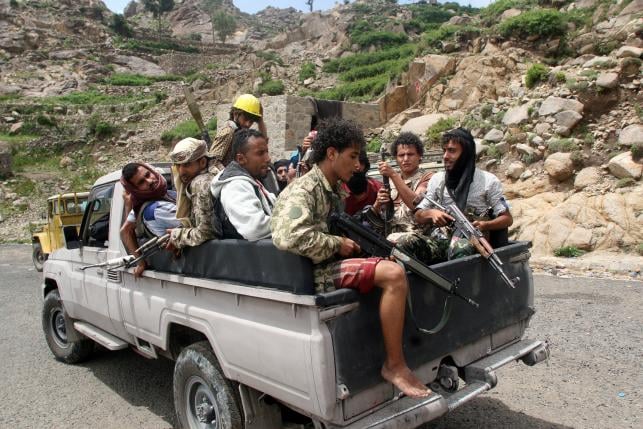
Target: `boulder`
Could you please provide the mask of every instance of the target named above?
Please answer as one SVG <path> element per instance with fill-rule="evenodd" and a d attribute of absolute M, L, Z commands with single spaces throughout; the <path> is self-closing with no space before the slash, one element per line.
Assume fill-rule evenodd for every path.
<path fill-rule="evenodd" d="M 395 116 L 409 107 L 409 100 L 407 94 L 407 85 L 398 85 L 388 91 L 384 97 L 380 101 L 381 110 L 385 116 L 386 121 L 390 120 Z"/>
<path fill-rule="evenodd" d="M 514 107 L 509 109 L 505 114 L 502 120 L 503 124 L 508 125 L 518 125 L 527 122 L 529 119 L 529 108 L 531 105 L 531 103 L 527 103 L 520 106 Z"/>
<path fill-rule="evenodd" d="M 571 177 L 574 172 L 574 168 L 570 153 L 557 152 L 557 153 L 552 154 L 544 161 L 544 168 L 550 177 L 560 182 L 564 181 Z"/>
<path fill-rule="evenodd" d="M 618 49 L 617 54 L 616 53 L 617 58 L 624 58 L 629 57 L 640 58 L 643 54 L 643 49 L 638 47 L 632 46 L 622 46 L 622 47 Z"/>
<path fill-rule="evenodd" d="M 583 113 L 584 105 L 577 100 L 561 98 L 559 97 L 551 96 L 545 99 L 539 109 L 538 114 L 542 116 L 552 115 L 565 110 L 572 110 L 578 113 Z"/>
<path fill-rule="evenodd" d="M 593 68 L 597 66 L 604 66 L 605 64 L 609 64 L 615 61 L 609 57 L 605 56 L 599 56 L 593 58 L 588 61 L 585 62 L 582 67 L 585 68 Z"/>
<path fill-rule="evenodd" d="M 601 73 L 598 77 L 596 81 L 596 85 L 603 88 L 612 89 L 618 86 L 619 80 L 619 75 L 616 73 L 610 72 L 608 73 Z"/>
<path fill-rule="evenodd" d="M 566 110 L 558 113 L 554 116 L 557 125 L 571 130 L 583 117 L 580 113 L 572 110 Z"/>
<path fill-rule="evenodd" d="M 9 134 L 12 135 L 18 134 L 21 130 L 23 127 L 24 123 L 22 122 L 19 122 L 12 124 L 9 130 Z"/>
<path fill-rule="evenodd" d="M 510 144 L 507 142 L 502 141 L 496 144 L 495 143 L 495 147 L 500 153 L 505 154 L 511 149 Z"/>
<path fill-rule="evenodd" d="M 581 170 L 576 176 L 574 182 L 574 188 L 577 190 L 581 190 L 590 185 L 598 183 L 601 177 L 600 169 L 596 167 L 588 167 Z"/>
<path fill-rule="evenodd" d="M 483 140 L 490 142 L 496 143 L 501 141 L 504 137 L 504 133 L 500 130 L 499 130 L 495 128 L 487 132 L 483 138 Z"/>
<path fill-rule="evenodd" d="M 14 95 L 18 95 L 22 92 L 22 88 L 18 86 L 14 85 L 6 84 L 0 84 L 0 96 Z"/>
<path fill-rule="evenodd" d="M 538 123 L 534 128 L 535 133 L 541 136 L 549 132 L 551 128 L 551 125 L 547 123 Z"/>
<path fill-rule="evenodd" d="M 643 124 L 633 124 L 628 126 L 621 130 L 619 136 L 618 141 L 619 145 L 624 146 L 631 146 L 635 144 L 643 144 Z"/>
<path fill-rule="evenodd" d="M 154 63 L 135 56 L 116 55 L 113 63 L 117 64 L 116 69 L 117 72 L 128 72 L 150 77 L 156 77 L 165 75 L 167 73 L 161 67 Z"/>
<path fill-rule="evenodd" d="M 564 245 L 566 246 L 575 247 L 582 250 L 589 251 L 593 249 L 595 240 L 593 239 L 593 235 L 591 230 L 582 227 L 576 226 L 571 231 L 565 240 Z"/>
<path fill-rule="evenodd" d="M 488 148 L 489 147 L 484 145 L 481 143 L 483 142 L 478 139 L 474 139 L 475 147 L 476 157 L 480 157 L 483 154 L 487 152 Z"/>
<path fill-rule="evenodd" d="M 401 128 L 401 132 L 412 132 L 421 137 L 421 139 L 425 135 L 427 130 L 441 119 L 448 117 L 443 114 L 429 114 L 408 120 Z"/>
<path fill-rule="evenodd" d="M 502 21 L 519 15 L 523 12 L 519 9 L 511 8 L 506 10 L 502 13 L 500 17 L 500 21 Z"/>
<path fill-rule="evenodd" d="M 513 162 L 508 166 L 507 171 L 507 176 L 514 178 L 512 179 L 517 179 L 521 177 L 525 170 L 525 165 L 521 162 Z"/>
<path fill-rule="evenodd" d="M 407 88 L 408 101 L 409 105 L 415 103 L 426 90 L 431 87 L 442 77 L 451 74 L 455 71 L 456 63 L 455 58 L 443 55 L 429 55 L 415 60 L 409 65 L 408 80 L 411 84 Z"/>
<path fill-rule="evenodd" d="M 520 155 L 524 156 L 523 160 L 528 160 L 530 163 L 539 160 L 542 156 L 540 152 L 534 149 L 528 145 L 520 143 L 516 145 L 516 150 Z"/>
<path fill-rule="evenodd" d="M 641 178 L 643 171 L 643 164 L 636 162 L 632 159 L 632 155 L 630 151 L 614 156 L 608 163 L 608 168 L 611 174 L 618 178 L 633 178 L 637 180 Z"/>
<path fill-rule="evenodd" d="M 527 169 L 519 176 L 520 180 L 526 180 L 532 177 L 533 176 L 533 172 L 531 170 Z"/>
<path fill-rule="evenodd" d="M 7 177 L 12 175 L 12 159 L 11 148 L 8 142 L 0 141 L 0 178 Z"/>

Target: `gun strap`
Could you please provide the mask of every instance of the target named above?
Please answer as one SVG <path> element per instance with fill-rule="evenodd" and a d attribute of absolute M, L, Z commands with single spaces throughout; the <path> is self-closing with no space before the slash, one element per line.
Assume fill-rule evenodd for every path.
<path fill-rule="evenodd" d="M 428 329 L 424 328 L 419 325 L 416 318 L 414 314 L 411 293 L 410 288 L 407 297 L 407 301 L 409 308 L 409 314 L 410 318 L 418 331 L 422 333 L 430 335 L 435 334 L 441 331 L 446 325 L 450 316 L 451 311 L 452 307 L 450 297 L 451 299 L 451 295 L 447 295 L 445 300 L 441 318 L 437 324 L 432 328 Z"/>

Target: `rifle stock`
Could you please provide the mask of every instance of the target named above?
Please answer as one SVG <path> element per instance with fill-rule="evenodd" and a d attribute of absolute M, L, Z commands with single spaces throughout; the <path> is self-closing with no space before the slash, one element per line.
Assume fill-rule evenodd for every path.
<path fill-rule="evenodd" d="M 356 242 L 365 253 L 369 255 L 386 258 L 393 257 L 402 264 L 405 268 L 430 282 L 431 284 L 440 288 L 449 294 L 458 297 L 474 307 L 478 308 L 479 304 L 472 299 L 461 294 L 457 289 L 460 280 L 450 281 L 417 259 L 394 246 L 395 245 L 360 223 L 346 213 L 333 213 L 330 217 L 331 225 L 337 230 Z"/>
<path fill-rule="evenodd" d="M 201 131 L 203 140 L 206 142 L 208 149 L 211 147 L 212 141 L 210 137 L 207 129 L 204 124 L 202 116 L 199 108 L 189 87 L 185 85 L 183 88 L 188 108 L 200 131 Z"/>

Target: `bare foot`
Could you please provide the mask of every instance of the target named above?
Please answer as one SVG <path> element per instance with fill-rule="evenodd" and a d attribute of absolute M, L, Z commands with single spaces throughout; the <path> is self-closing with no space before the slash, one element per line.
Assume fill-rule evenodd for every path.
<path fill-rule="evenodd" d="M 425 386 L 411 371 L 406 365 L 396 368 L 390 368 L 385 364 L 382 368 L 381 373 L 382 377 L 391 383 L 407 396 L 414 398 L 422 398 L 428 396 L 433 392 Z"/>

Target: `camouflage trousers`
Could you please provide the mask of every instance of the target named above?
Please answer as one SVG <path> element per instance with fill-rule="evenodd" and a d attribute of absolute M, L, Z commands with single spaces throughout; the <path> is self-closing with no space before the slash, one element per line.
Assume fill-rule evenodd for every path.
<path fill-rule="evenodd" d="M 429 265 L 471 255 L 475 253 L 475 249 L 466 239 L 455 237 L 434 237 L 416 232 L 390 234 L 389 239 L 396 242 L 398 248 L 414 256 L 419 260 Z"/>

